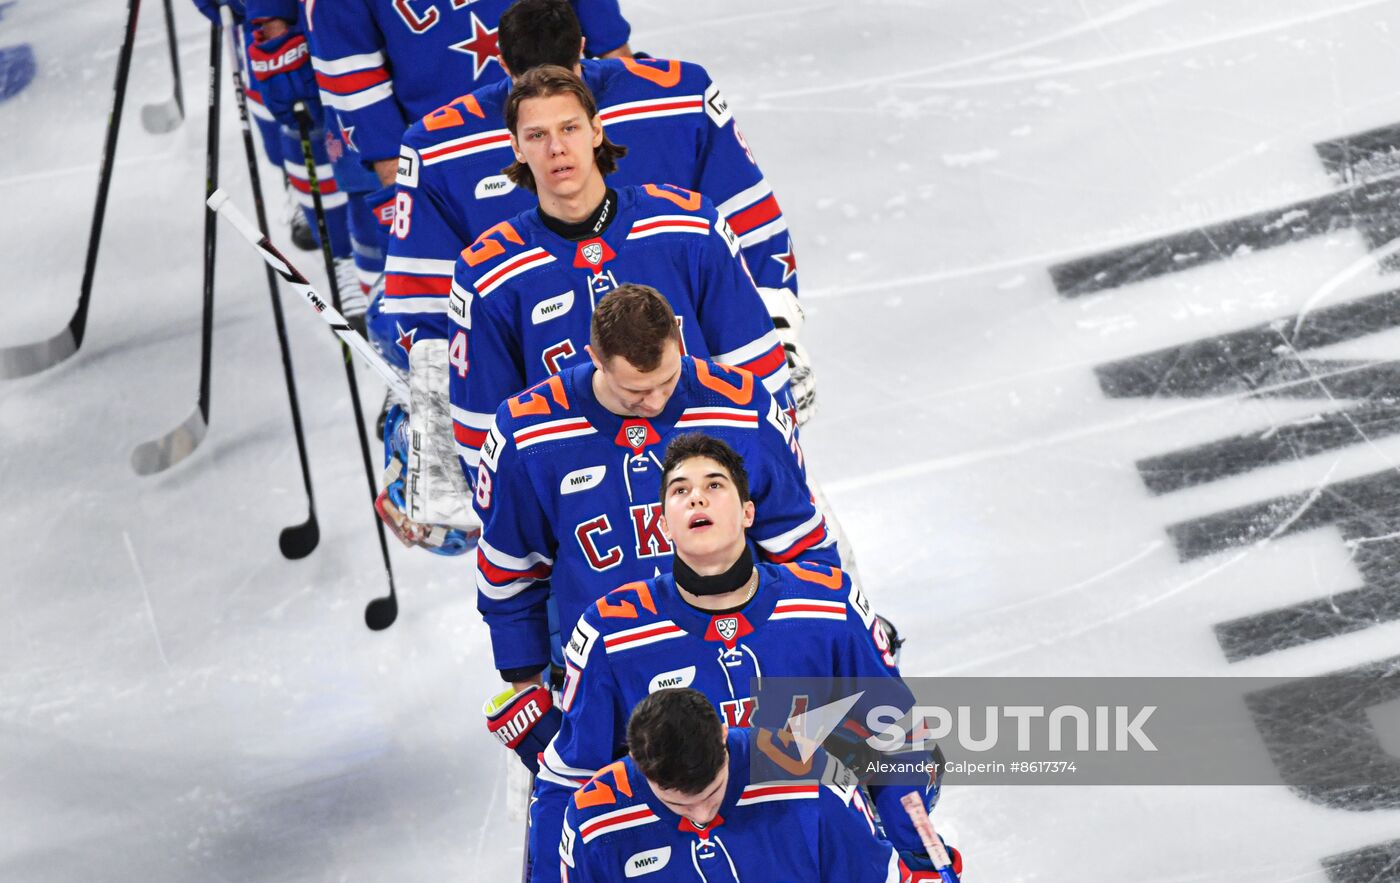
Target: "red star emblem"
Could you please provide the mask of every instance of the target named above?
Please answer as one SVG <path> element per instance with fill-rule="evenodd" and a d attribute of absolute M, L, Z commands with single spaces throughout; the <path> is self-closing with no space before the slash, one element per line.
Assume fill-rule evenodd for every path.
<path fill-rule="evenodd" d="M 341 139 L 348 148 L 354 151 L 358 152 L 359 148 L 354 141 L 354 131 L 356 127 L 352 126 L 342 126 L 341 131 Z"/>
<path fill-rule="evenodd" d="M 787 244 L 787 251 L 771 256 L 771 258 L 783 265 L 783 271 L 782 282 L 785 284 L 790 278 L 796 274 L 797 268 L 796 260 L 790 237 Z"/>
<path fill-rule="evenodd" d="M 408 331 L 405 331 L 400 324 L 396 323 L 396 327 L 398 334 L 397 345 L 403 349 L 406 353 L 410 351 L 415 341 L 415 336 L 419 328 L 415 327 Z"/>
<path fill-rule="evenodd" d="M 471 54 L 474 62 L 474 77 L 480 78 L 488 63 L 494 61 L 499 65 L 499 54 L 497 29 L 487 29 L 473 12 L 471 18 L 473 33 L 469 39 L 452 45 L 451 49 Z"/>

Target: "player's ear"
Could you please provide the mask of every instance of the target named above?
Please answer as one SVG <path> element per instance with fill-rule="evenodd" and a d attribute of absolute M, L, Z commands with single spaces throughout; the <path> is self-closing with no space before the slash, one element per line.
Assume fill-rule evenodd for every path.
<path fill-rule="evenodd" d="M 593 130 L 592 145 L 595 149 L 602 145 L 604 138 L 604 131 L 600 115 L 595 114 L 591 121 L 591 126 Z"/>
<path fill-rule="evenodd" d="M 580 41 L 579 50 L 579 59 L 585 58 L 586 41 L 587 43 L 586 37 L 582 37 Z M 575 72 L 581 74 L 581 64 L 576 63 L 575 68 Z"/>
<path fill-rule="evenodd" d="M 595 369 L 600 372 L 605 370 L 604 366 L 592 348 L 590 344 L 585 344 L 585 350 Z"/>
<path fill-rule="evenodd" d="M 756 508 L 755 503 L 751 500 L 747 500 L 743 505 L 743 524 L 746 530 L 752 526 L 755 520 L 756 512 Z"/>
<path fill-rule="evenodd" d="M 510 142 L 511 148 L 515 157 L 518 162 L 524 163 L 525 159 L 521 150 L 520 147 L 517 136 L 513 133 L 510 134 Z"/>

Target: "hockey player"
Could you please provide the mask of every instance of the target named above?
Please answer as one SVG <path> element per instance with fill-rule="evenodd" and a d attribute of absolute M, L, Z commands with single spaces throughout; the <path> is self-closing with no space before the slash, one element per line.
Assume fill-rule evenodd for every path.
<path fill-rule="evenodd" d="M 400 144 L 408 124 L 458 96 L 503 77 L 497 45 L 497 22 L 511 0 L 490 0 L 414 5 L 402 0 L 338 0 L 332 3 L 306 4 L 313 60 L 324 103 L 336 113 L 342 138 L 357 160 L 375 173 L 360 198 L 367 203 L 379 225 L 357 236 L 385 248 L 394 208 L 394 179 Z M 614 0 L 574 0 L 599 51 L 631 52 L 626 45 L 630 29 Z"/>
<path fill-rule="evenodd" d="M 627 722 L 628 755 L 602 770 L 575 793 L 568 808 L 559 850 L 563 879 L 571 883 L 599 883 L 645 876 L 646 881 L 700 883 L 775 881 L 851 881 L 855 883 L 897 883 L 940 879 L 936 872 L 910 869 L 887 841 L 879 838 L 863 796 L 844 769 L 818 748 L 807 763 L 810 775 L 794 775 L 791 756 L 778 748 L 782 736 L 767 730 L 746 730 L 723 725 L 707 699 L 693 689 L 662 689 L 641 700 Z M 960 871 L 960 859 L 953 850 L 954 869 Z"/>
<path fill-rule="evenodd" d="M 604 61 L 580 60 L 580 45 L 594 45 L 593 37 L 582 38 L 578 21 L 565 0 L 519 0 L 500 19 L 501 66 L 516 78 L 545 63 L 573 69 L 592 91 L 610 138 L 625 145 L 630 153 L 608 180 L 613 186 L 665 182 L 699 192 L 712 199 L 739 240 L 744 257 L 774 316 L 796 315 L 796 264 L 785 218 L 733 119 L 727 103 L 703 67 L 688 62 L 644 60 Z M 395 229 L 390 241 L 384 294 L 376 296 L 370 314 L 371 337 L 391 361 L 406 367 L 408 350 L 416 341 L 445 338 L 448 334 L 447 301 L 454 261 L 461 249 L 497 223 L 536 206 L 534 194 L 501 173 L 512 158 L 510 134 L 502 125 L 510 82 L 496 82 L 435 111 L 408 129 L 400 159 Z M 777 326 L 797 358 L 796 329 L 785 320 Z"/>
<path fill-rule="evenodd" d="M 532 807 L 532 835 L 538 880 L 556 880 L 549 862 L 539 862 L 556 838 L 565 803 L 578 783 L 623 752 L 622 722 L 634 705 L 662 686 L 684 685 L 704 693 L 730 727 L 748 727 L 756 722 L 750 680 L 757 677 L 864 678 L 880 683 L 897 703 L 908 702 L 885 631 L 864 596 L 839 569 L 806 563 L 754 564 L 746 532 L 767 504 L 766 498 L 751 496 L 745 463 L 726 443 L 698 432 L 675 437 L 667 447 L 662 472 L 662 526 L 674 546 L 673 572 L 620 587 L 585 609 L 565 649 L 567 675 L 561 696 L 562 727 L 542 754 Z M 916 790 L 930 810 L 938 796 L 937 779 L 926 786 L 886 785 L 875 790 L 876 802 L 895 844 L 911 854 L 921 852 L 919 839 L 898 805 L 902 795 Z"/>
<path fill-rule="evenodd" d="M 607 295 L 593 315 L 587 363 L 565 370 L 500 405 L 481 450 L 473 503 L 483 527 L 477 550 L 478 606 L 490 629 L 494 658 L 503 679 L 522 690 L 539 681 L 553 650 L 546 607 L 551 596 L 565 636 L 585 607 L 619 584 L 671 570 L 672 542 L 660 524 L 660 454 L 671 437 L 699 427 L 726 441 L 746 458 L 754 491 L 764 504 L 749 532 L 763 557 L 783 563 L 799 558 L 840 566 L 839 557 L 825 520 L 812 504 L 791 419 L 749 372 L 682 355 L 676 319 L 665 299 L 652 289 L 628 284 Z"/>
<path fill-rule="evenodd" d="M 453 324 L 448 350 L 450 389 L 458 451 L 468 478 L 473 477 L 487 429 L 499 403 L 522 388 L 583 361 L 591 313 L 620 282 L 641 282 L 664 292 L 678 318 L 683 352 L 740 367 L 755 374 L 768 391 L 789 405 L 784 347 L 738 252 L 737 240 L 707 198 L 666 184 L 610 189 L 603 180 L 626 151 L 606 139 L 588 88 L 570 70 L 546 65 L 521 76 L 512 90 L 505 113 L 517 159 L 506 171 L 518 185 L 538 192 L 539 206 L 491 228 L 457 258 L 449 310 Z"/>

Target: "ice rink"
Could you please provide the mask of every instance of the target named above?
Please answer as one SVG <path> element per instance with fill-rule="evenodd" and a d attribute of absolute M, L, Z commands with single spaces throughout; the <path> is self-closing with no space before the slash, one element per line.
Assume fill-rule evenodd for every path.
<path fill-rule="evenodd" d="M 903 672 L 927 676 L 1318 675 L 1372 665 L 1389 672 L 1389 713 L 1370 718 L 1389 759 L 1370 771 L 1375 786 L 1324 800 L 1281 787 L 966 787 L 946 790 L 934 820 L 955 828 L 972 881 L 1362 883 L 1400 878 L 1400 453 L 1400 262 L 1400 3 L 1389 0 L 868 0 L 858 3 L 623 0 L 637 50 L 705 63 L 725 94 L 790 219 L 822 412 L 803 432 L 808 459 L 854 543 L 869 596 L 906 636 Z M 144 2 L 86 340 L 73 359 L 0 388 L 0 881 L 422 881 L 518 879 L 522 823 L 507 805 L 509 756 L 485 731 L 479 708 L 497 683 L 470 582 L 471 562 L 392 548 L 402 614 L 385 633 L 364 628 L 363 605 L 386 591 L 337 344 L 294 296 L 284 296 L 323 538 L 310 558 L 286 561 L 277 534 L 307 517 L 262 265 L 247 244 L 220 228 L 210 434 L 188 460 L 152 478 L 133 474 L 129 454 L 189 415 L 198 387 L 207 24 L 187 0 L 176 2 L 188 119 L 169 135 L 143 131 L 139 107 L 171 94 L 160 3 Z M 110 0 L 0 2 L 0 46 L 31 45 L 35 80 L 0 106 L 0 347 L 46 338 L 64 327 L 77 300 L 125 4 Z M 231 92 L 225 88 L 221 183 L 251 214 L 247 171 Z M 279 240 L 314 282 L 324 278 L 317 255 L 291 251 L 279 219 Z M 363 371 L 366 408 L 376 414 L 384 387 Z"/>

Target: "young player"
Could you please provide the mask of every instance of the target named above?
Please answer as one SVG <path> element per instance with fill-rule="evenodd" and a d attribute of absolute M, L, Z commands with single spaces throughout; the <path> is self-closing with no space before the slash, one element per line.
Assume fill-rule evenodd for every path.
<path fill-rule="evenodd" d="M 610 189 L 603 180 L 625 150 L 607 141 L 587 87 L 570 70 L 544 65 L 518 79 L 507 102 L 506 117 L 517 159 L 507 172 L 518 185 L 537 192 L 539 207 L 493 227 L 461 253 L 456 265 L 449 310 L 453 324 L 448 353 L 451 400 L 459 453 L 469 478 L 474 474 L 479 449 L 498 404 L 519 390 L 582 361 L 593 309 L 621 282 L 641 282 L 662 291 L 677 315 L 684 352 L 746 369 L 787 406 L 788 368 L 774 325 L 739 255 L 736 239 L 707 198 L 666 184 Z"/>
<path fill-rule="evenodd" d="M 576 17 L 565 0 L 519 0 L 500 19 L 501 66 L 514 78 L 547 63 L 571 69 L 581 77 L 595 97 L 610 138 L 628 147 L 628 156 L 608 178 L 613 186 L 668 182 L 711 197 L 738 239 L 748 266 L 775 315 L 795 314 L 796 263 L 783 214 L 733 119 L 726 101 L 703 68 L 690 62 L 645 60 L 599 61 L 580 59 L 582 45 L 594 45 L 592 36 L 583 37 Z M 510 133 L 502 125 L 511 82 L 503 81 L 481 88 L 435 111 L 407 129 L 399 165 L 396 225 L 390 241 L 384 291 L 370 307 L 371 336 L 389 359 L 406 368 L 407 352 L 416 341 L 447 338 L 447 300 L 455 260 L 461 249 L 494 225 L 536 206 L 534 194 L 501 173 L 512 159 Z M 785 341 L 796 345 L 796 330 L 779 325 L 780 334 L 791 330 Z"/>
<path fill-rule="evenodd" d="M 373 192 L 363 197 L 383 225 L 384 246 L 393 214 L 393 184 L 400 144 L 408 124 L 456 97 L 504 77 L 497 44 L 497 23 L 511 0 L 492 0 L 412 5 L 404 0 L 338 0 L 327 3 L 306 3 L 313 60 L 324 103 L 336 113 L 346 146 L 377 176 Z M 574 0 L 598 50 L 630 53 L 627 44 L 630 29 L 614 0 Z"/>
<path fill-rule="evenodd" d="M 908 702 L 885 631 L 865 598 L 840 569 L 806 563 L 754 564 L 746 533 L 768 501 L 751 497 L 745 462 L 723 441 L 698 433 L 677 435 L 667 447 L 662 473 L 663 526 L 675 549 L 672 573 L 621 586 L 584 610 L 565 649 L 567 675 L 560 704 L 564 713 L 561 728 L 541 756 L 532 809 L 532 835 L 538 880 L 556 879 L 548 863 L 538 862 L 556 838 L 565 803 L 580 781 L 623 753 L 622 724 L 631 708 L 660 686 L 681 685 L 699 690 L 718 709 L 726 725 L 746 728 L 756 722 L 750 680 L 758 677 L 864 678 L 883 683 L 895 702 Z M 888 785 L 875 790 L 876 804 L 887 821 L 890 837 L 903 851 L 922 852 L 918 837 L 899 806 L 900 797 L 921 787 Z M 935 779 L 920 796 L 931 810 L 939 792 Z"/>
<path fill-rule="evenodd" d="M 473 501 L 482 526 L 477 552 L 478 605 L 490 629 L 495 664 L 505 680 L 525 689 L 550 662 L 552 648 L 547 610 L 551 597 L 565 635 L 588 605 L 619 584 L 671 570 L 672 541 L 660 525 L 660 454 L 673 436 L 699 427 L 724 440 L 746 458 L 755 494 L 765 501 L 749 532 L 765 558 L 782 563 L 800 558 L 840 566 L 835 542 L 811 500 L 791 419 L 751 373 L 682 355 L 676 318 L 665 298 L 649 287 L 626 284 L 606 296 L 592 316 L 586 363 L 565 370 L 501 404 L 481 447 Z"/>
<path fill-rule="evenodd" d="M 807 765 L 811 775 L 794 775 L 791 756 L 779 749 L 781 734 L 732 728 L 721 723 L 708 699 L 693 689 L 658 690 L 639 702 L 627 723 L 628 756 L 599 772 L 570 800 L 559 848 L 562 876 L 569 883 L 590 883 L 637 878 L 660 883 L 667 881 L 850 881 L 854 883 L 895 883 L 939 879 L 937 872 L 909 870 L 889 842 L 879 838 L 863 796 L 844 769 L 818 748 Z"/>

